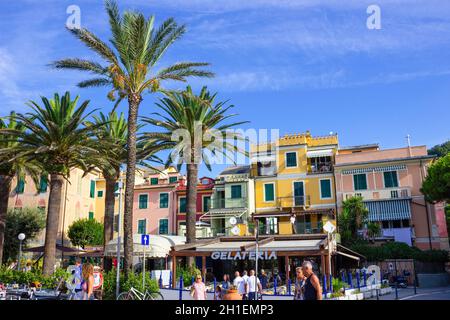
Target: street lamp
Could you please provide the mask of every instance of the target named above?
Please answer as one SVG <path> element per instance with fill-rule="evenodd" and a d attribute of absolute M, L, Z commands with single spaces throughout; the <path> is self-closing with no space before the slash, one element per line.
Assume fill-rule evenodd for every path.
<path fill-rule="evenodd" d="M 19 272 L 21 268 L 20 267 L 22 255 L 22 243 L 23 241 L 26 237 L 24 233 L 20 233 L 18 236 L 19 242 L 20 240 L 19 245 L 19 252 L 18 267 Z"/>

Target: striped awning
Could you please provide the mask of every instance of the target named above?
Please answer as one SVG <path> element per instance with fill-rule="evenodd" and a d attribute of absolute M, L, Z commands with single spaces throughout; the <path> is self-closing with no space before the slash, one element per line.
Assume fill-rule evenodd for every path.
<path fill-rule="evenodd" d="M 323 157 L 328 156 L 333 156 L 333 150 L 331 149 L 322 149 L 324 150 L 319 150 L 307 151 L 307 158 Z"/>
<path fill-rule="evenodd" d="M 363 168 L 359 168 L 348 170 L 344 170 L 343 169 L 342 174 L 346 175 L 347 174 L 355 174 L 371 172 L 382 172 L 391 171 L 402 170 L 406 170 L 406 165 L 390 165 L 392 166 L 375 167 Z"/>
<path fill-rule="evenodd" d="M 411 213 L 410 200 L 406 199 L 396 200 L 372 201 L 364 201 L 365 206 L 369 211 L 369 221 L 377 221 L 396 220 L 411 219 Z"/>

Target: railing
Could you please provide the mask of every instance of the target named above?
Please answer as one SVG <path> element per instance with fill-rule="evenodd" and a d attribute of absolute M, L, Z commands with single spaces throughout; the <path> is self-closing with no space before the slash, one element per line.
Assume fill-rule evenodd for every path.
<path fill-rule="evenodd" d="M 247 207 L 247 198 L 246 198 L 240 197 L 242 198 L 229 198 L 223 199 L 225 198 L 215 199 L 212 203 L 213 205 L 211 209 L 215 209 L 234 208 L 242 208 Z"/>
<path fill-rule="evenodd" d="M 258 176 L 268 176 L 275 175 L 277 171 L 277 168 L 275 167 L 260 167 L 262 168 L 258 168 Z"/>
<path fill-rule="evenodd" d="M 300 196 L 282 197 L 278 198 L 278 207 L 281 208 L 294 207 L 298 207 L 309 206 L 310 204 L 310 196 L 308 195 L 306 196 Z"/>
<path fill-rule="evenodd" d="M 411 197 L 411 192 L 410 188 L 389 188 L 385 189 L 365 190 L 358 190 L 351 192 L 344 193 L 344 199 L 348 199 L 355 196 L 361 196 L 365 200 L 372 200 L 395 199 L 403 199 Z"/>
<path fill-rule="evenodd" d="M 314 174 L 329 173 L 333 172 L 333 167 L 332 162 L 328 162 L 324 163 L 321 163 L 317 165 L 313 165 L 313 164 L 308 167 L 308 174 Z"/>

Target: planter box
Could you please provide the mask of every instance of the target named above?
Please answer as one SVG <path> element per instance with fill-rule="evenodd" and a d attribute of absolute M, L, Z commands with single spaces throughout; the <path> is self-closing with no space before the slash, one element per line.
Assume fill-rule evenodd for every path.
<path fill-rule="evenodd" d="M 352 294 L 348 296 L 348 300 L 357 300 L 357 294 Z"/>
<path fill-rule="evenodd" d="M 372 297 L 372 293 L 371 291 L 367 291 L 363 293 L 364 299 L 368 299 Z"/>
<path fill-rule="evenodd" d="M 338 300 L 348 300 L 348 296 L 341 296 L 343 297 L 338 297 Z"/>
<path fill-rule="evenodd" d="M 356 300 L 364 300 L 364 294 L 363 293 L 360 293 L 356 294 Z"/>

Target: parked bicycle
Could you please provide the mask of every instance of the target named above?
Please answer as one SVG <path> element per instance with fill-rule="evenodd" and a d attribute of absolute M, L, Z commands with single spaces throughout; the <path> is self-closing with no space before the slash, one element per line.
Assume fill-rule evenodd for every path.
<path fill-rule="evenodd" d="M 117 300 L 164 300 L 164 298 L 161 293 L 157 292 L 152 292 L 147 290 L 144 292 L 142 292 L 132 287 L 129 291 L 123 292 L 117 297 Z"/>

